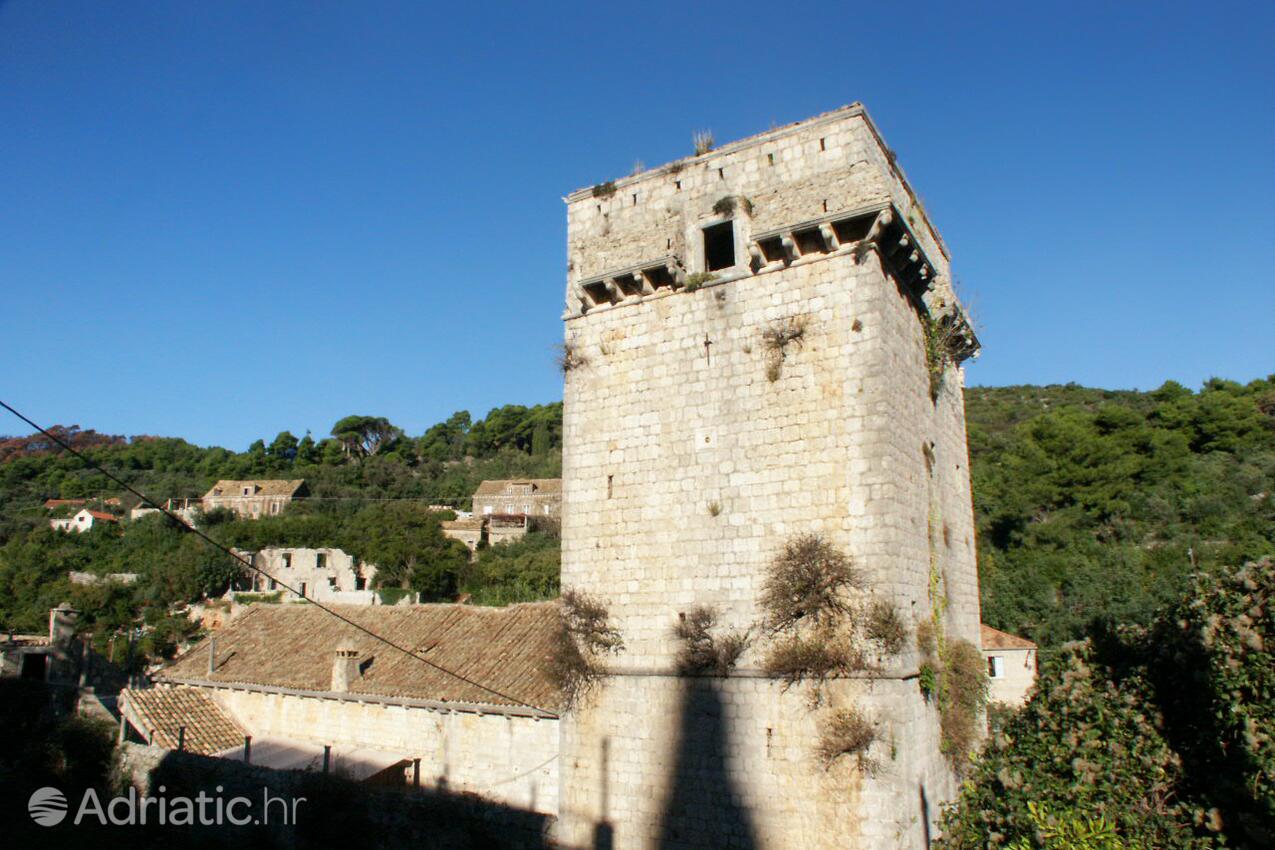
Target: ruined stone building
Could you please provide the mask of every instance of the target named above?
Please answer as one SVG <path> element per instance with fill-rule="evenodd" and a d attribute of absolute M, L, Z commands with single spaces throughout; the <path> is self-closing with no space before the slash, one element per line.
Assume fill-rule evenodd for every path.
<path fill-rule="evenodd" d="M 165 501 L 164 509 L 191 525 L 196 523 L 198 513 L 203 510 L 201 498 L 170 498 Z M 136 521 L 150 515 L 160 513 L 159 508 L 144 503 L 133 508 L 129 512 L 129 520 Z"/>
<path fill-rule="evenodd" d="M 603 600 L 625 648 L 604 659 L 608 677 L 562 720 L 559 835 L 568 846 L 832 848 L 923 848 L 958 781 L 940 750 L 939 710 L 921 689 L 915 630 L 927 622 L 947 641 L 979 641 L 979 606 L 960 361 L 978 347 L 953 293 L 947 249 L 867 112 L 857 104 L 647 171 L 574 192 L 568 198 L 562 584 Z M 910 635 L 904 647 L 872 669 L 831 678 L 813 705 L 809 684 L 789 687 L 764 671 L 773 646 L 759 602 L 768 568 L 789 541 L 812 533 L 848 556 L 864 577 L 862 595 L 899 611 Z M 674 627 L 700 605 L 714 610 L 719 628 L 749 635 L 747 648 L 727 675 L 680 675 Z M 851 706 L 870 721 L 874 740 L 864 758 L 822 762 L 817 749 L 830 718 Z"/>
<path fill-rule="evenodd" d="M 374 565 L 363 562 L 339 548 L 283 547 L 268 547 L 254 553 L 248 552 L 239 553 L 265 574 L 254 572 L 252 591 L 257 592 L 282 591 L 285 600 L 311 599 L 316 601 L 366 605 L 375 604 L 375 592 L 372 588 L 377 569 Z M 277 582 L 282 582 L 296 591 L 287 591 Z"/>
<path fill-rule="evenodd" d="M 295 499 L 309 494 L 304 480 L 220 480 L 202 498 L 202 510 L 206 513 L 218 508 L 227 508 L 242 517 L 254 519 L 280 513 Z"/>

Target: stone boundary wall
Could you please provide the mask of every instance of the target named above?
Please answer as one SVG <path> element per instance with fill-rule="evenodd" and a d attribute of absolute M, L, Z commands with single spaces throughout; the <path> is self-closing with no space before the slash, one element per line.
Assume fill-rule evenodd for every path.
<path fill-rule="evenodd" d="M 530 850 L 549 847 L 554 817 L 506 806 L 471 795 L 426 789 L 383 790 L 311 772 L 272 770 L 228 760 L 177 752 L 126 742 L 117 749 L 115 784 L 120 787 L 132 785 L 142 794 L 192 797 L 201 791 L 226 799 L 241 795 L 257 802 L 265 789 L 275 798 L 306 798 L 297 805 L 296 825 L 281 824 L 192 828 L 170 827 L 152 830 L 153 836 L 174 839 L 186 835 L 202 847 L 270 846 L 303 848 L 352 847 L 393 848 L 406 846 L 455 848 L 459 850 Z"/>
<path fill-rule="evenodd" d="M 557 813 L 559 720 L 487 714 L 438 711 L 424 708 L 274 694 L 218 687 L 209 691 L 215 701 L 255 737 L 277 737 L 327 744 L 390 750 L 406 759 L 421 758 L 421 784 L 480 796 L 511 806 L 552 815 Z"/>

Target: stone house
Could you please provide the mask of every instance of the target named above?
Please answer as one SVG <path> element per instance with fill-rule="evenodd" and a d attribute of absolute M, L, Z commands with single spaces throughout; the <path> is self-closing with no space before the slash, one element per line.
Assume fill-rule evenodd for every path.
<path fill-rule="evenodd" d="M 325 746 L 337 767 L 361 779 L 403 784 L 418 776 L 420 784 L 474 794 L 532 811 L 554 814 L 557 810 L 558 713 L 561 697 L 544 670 L 559 620 L 556 603 L 535 603 L 499 609 L 454 605 L 395 607 L 335 606 L 341 615 L 412 653 L 392 648 L 311 605 L 254 605 L 214 636 L 195 646 L 154 677 L 154 688 L 123 691 L 120 707 L 135 736 L 159 746 L 244 760 L 244 738 L 250 736 L 248 761 L 277 767 L 321 769 Z"/>
<path fill-rule="evenodd" d="M 216 483 L 202 499 L 202 510 L 207 513 L 217 508 L 228 508 L 242 517 L 256 519 L 262 516 L 277 515 L 295 499 L 308 495 L 305 480 L 222 480 Z"/>
<path fill-rule="evenodd" d="M 45 681 L 48 675 L 52 650 L 49 640 L 46 635 L 16 634 L 11 633 L 0 636 L 0 678 L 18 678 L 29 681 Z"/>
<path fill-rule="evenodd" d="M 90 530 L 97 523 L 119 523 L 118 518 L 110 513 L 88 509 L 83 509 L 70 517 L 50 519 L 50 527 L 55 530 L 72 531 L 80 533 Z"/>
<path fill-rule="evenodd" d="M 1037 645 L 1031 641 L 981 624 L 981 644 L 983 653 L 987 661 L 989 681 L 989 701 L 1018 707 L 1027 702 L 1037 677 Z"/>
<path fill-rule="evenodd" d="M 496 515 L 525 515 L 531 517 L 557 517 L 561 514 L 562 496 L 562 479 L 513 479 L 509 480 L 486 480 L 480 483 L 473 496 L 473 514 L 478 517 Z"/>
<path fill-rule="evenodd" d="M 254 553 L 239 553 L 257 568 L 294 588 L 298 592 L 284 591 L 284 600 L 305 598 L 325 602 L 370 605 L 375 603 L 375 592 L 371 586 L 378 569 L 373 565 L 360 561 L 338 548 L 270 547 Z M 274 581 L 254 572 L 252 590 L 256 592 L 271 592 L 282 589 Z"/>
<path fill-rule="evenodd" d="M 140 577 L 139 574 L 129 572 L 100 575 L 83 571 L 68 571 L 68 580 L 72 585 L 91 586 L 102 584 L 110 584 L 131 585 L 136 584 Z"/>
<path fill-rule="evenodd" d="M 197 498 L 180 498 L 176 499 L 170 498 L 165 502 L 165 509 L 169 512 L 174 514 L 190 525 L 194 525 L 198 513 L 202 511 L 202 500 Z M 135 521 L 152 514 L 159 513 L 159 509 L 142 503 L 129 511 L 130 520 Z"/>
<path fill-rule="evenodd" d="M 443 520 L 440 525 L 443 535 L 448 538 L 461 541 L 474 554 L 484 538 L 485 520 L 481 517 L 470 516 L 468 517 L 458 517 L 453 520 Z"/>
<path fill-rule="evenodd" d="M 73 686 L 78 679 L 84 646 L 76 636 L 79 613 L 66 602 L 50 611 L 47 634 L 21 634 L 9 633 L 0 635 L 0 677 L 44 682 L 65 687 Z"/>
<path fill-rule="evenodd" d="M 562 479 L 511 479 L 507 480 L 486 480 L 480 483 L 472 498 L 472 514 L 458 515 L 457 519 L 443 522 L 441 526 L 444 536 L 462 541 L 474 554 L 482 541 L 492 545 L 519 539 L 538 524 L 551 523 L 555 525 L 560 522 L 562 499 Z"/>
<path fill-rule="evenodd" d="M 937 619 L 947 639 L 978 646 L 980 617 L 961 364 L 978 346 L 953 291 L 948 249 L 865 108 L 856 104 L 649 170 L 578 190 L 568 195 L 564 370 L 562 584 L 602 600 L 625 643 L 589 700 L 562 717 L 559 839 L 568 846 L 586 846 L 604 833 L 611 848 L 742 846 L 761 848 L 923 848 L 960 783 L 941 747 L 940 713 L 918 685 L 919 658 L 914 639 L 872 671 L 834 676 L 821 685 L 822 702 L 766 672 L 774 641 L 758 633 L 765 580 L 777 555 L 800 535 L 815 534 L 850 558 L 862 573 L 866 594 L 893 607 L 910 631 Z M 682 674 L 675 626 L 700 605 L 713 609 L 717 630 L 753 635 L 728 675 Z M 839 711 L 854 709 L 873 726 L 874 743 L 863 754 L 882 769 L 858 770 L 853 756 L 826 765 L 817 745 Z"/>

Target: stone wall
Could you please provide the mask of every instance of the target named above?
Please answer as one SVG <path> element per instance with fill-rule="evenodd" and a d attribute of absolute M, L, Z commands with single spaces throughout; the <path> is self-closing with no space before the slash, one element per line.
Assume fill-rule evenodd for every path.
<path fill-rule="evenodd" d="M 237 825 L 224 822 L 210 827 L 153 827 L 145 844 L 208 847 L 236 847 L 327 848 L 341 846 L 379 848 L 414 847 L 444 847 L 450 850 L 528 850 L 551 847 L 552 816 L 499 804 L 467 794 L 435 789 L 384 790 L 310 772 L 272 770 L 239 762 L 124 742 L 116 752 L 114 784 L 122 794 L 125 786 L 134 786 L 141 795 L 193 798 L 201 792 L 214 801 L 245 797 L 255 806 L 250 814 L 264 813 L 273 819 L 264 824 Z M 265 791 L 275 800 L 268 811 L 260 802 Z M 296 821 L 280 820 L 283 812 L 296 812 Z M 236 811 L 241 818 L 245 811 L 241 804 Z M 215 811 L 215 802 L 210 802 L 207 811 Z"/>
<path fill-rule="evenodd" d="M 253 565 L 299 591 L 304 583 L 306 598 L 337 603 L 347 601 L 341 594 L 360 593 L 348 600 L 358 604 L 372 604 L 372 594 L 365 590 L 371 587 L 376 571 L 375 566 L 357 561 L 354 557 L 337 548 L 274 547 L 264 549 L 252 555 Z M 268 592 L 282 588 L 271 587 L 272 581 L 257 573 L 254 578 L 254 591 Z M 283 599 L 299 599 L 299 595 L 285 590 Z M 317 566 L 320 554 L 324 561 L 324 567 Z"/>
<path fill-rule="evenodd" d="M 792 536 L 816 532 L 852 557 L 874 596 L 896 605 L 912 629 L 939 607 L 948 635 L 978 643 L 978 597 L 960 371 L 950 368 L 937 401 L 931 399 L 919 311 L 871 250 L 859 258 L 848 247 L 756 273 L 741 264 L 695 292 L 669 290 L 576 314 L 579 281 L 671 252 L 689 273 L 704 268 L 698 228 L 721 217 L 712 208 L 721 196 L 749 197 L 752 212 L 736 202 L 736 238 L 826 215 L 887 202 L 909 205 L 911 196 L 861 111 L 851 109 L 724 148 L 671 172 L 667 167 L 621 182 L 606 203 L 584 191 L 569 198 L 569 278 L 566 341 L 582 361 L 565 379 L 563 585 L 603 597 L 626 643 L 594 700 L 562 719 L 561 837 L 570 845 L 586 845 L 600 828 L 616 846 L 921 847 L 956 783 L 939 751 L 936 713 L 920 696 L 912 644 L 873 682 L 839 681 L 828 698 L 856 705 L 878 724 L 880 771 L 872 777 L 838 762 L 830 773 L 816 759 L 817 725 L 828 709 L 811 710 L 807 691 L 757 677 L 763 648 L 753 643 L 731 679 L 687 679 L 670 676 L 677 647 L 671 633 L 679 615 L 701 604 L 714 607 L 724 627 L 748 630 L 762 618 L 757 603 L 768 564 Z M 795 321 L 805 329 L 774 370 L 763 333 Z M 943 279 L 946 259 L 919 209 L 910 221 Z M 730 793 L 703 795 L 714 781 Z M 695 806 L 678 803 L 681 787 Z M 951 297 L 942 278 L 933 289 Z"/>
<path fill-rule="evenodd" d="M 408 759 L 420 758 L 423 785 L 475 794 L 515 807 L 555 815 L 558 801 L 558 720 L 445 711 L 421 708 L 220 688 L 209 690 L 216 701 L 255 737 L 277 737 L 390 751 Z"/>

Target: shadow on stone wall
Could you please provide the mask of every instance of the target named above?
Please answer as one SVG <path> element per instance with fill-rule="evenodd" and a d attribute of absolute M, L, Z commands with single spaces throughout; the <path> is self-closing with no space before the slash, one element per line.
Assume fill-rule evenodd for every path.
<path fill-rule="evenodd" d="M 427 789 L 381 789 L 322 773 L 271 770 L 197 755 L 170 753 L 150 772 L 151 789 L 164 785 L 168 794 L 210 792 L 220 785 L 223 797 L 242 796 L 254 801 L 254 813 L 264 808 L 262 794 L 268 792 L 280 802 L 272 804 L 275 821 L 266 826 L 221 827 L 220 833 L 231 833 L 217 846 L 238 847 L 264 839 L 276 847 L 314 848 L 340 846 L 361 847 L 432 847 L 480 850 L 487 848 L 533 850 L 550 847 L 551 816 L 510 807 L 472 795 Z M 294 823 L 279 823 L 285 799 L 302 798 Z"/>
<path fill-rule="evenodd" d="M 170 752 L 130 743 L 118 749 L 115 777 L 92 784 L 106 814 L 126 821 L 126 825 L 101 824 L 90 811 L 78 825 L 72 820 L 83 804 L 84 792 L 66 787 L 67 819 L 53 826 L 37 826 L 26 813 L 28 796 L 39 786 L 16 788 L 4 819 L 6 838 L 17 838 L 13 846 L 41 848 L 155 848 L 189 850 L 254 847 L 305 850 L 312 848 L 455 848 L 459 850 L 548 850 L 553 817 L 513 808 L 474 796 L 423 789 L 382 789 L 315 772 L 279 771 L 195 754 Z M 136 799 L 145 796 L 164 800 L 166 824 L 159 824 L 159 804 L 149 805 L 146 824 L 137 822 L 138 804 L 111 803 L 130 794 Z M 182 797 L 197 801 L 188 820 L 176 814 Z M 236 797 L 247 801 L 231 805 Z M 201 793 L 207 802 L 198 804 Z M 232 814 L 240 823 L 229 822 Z"/>
<path fill-rule="evenodd" d="M 728 771 L 728 722 L 718 680 L 710 678 L 687 678 L 682 681 L 679 728 L 668 794 L 659 821 L 658 846 L 664 850 L 689 850 L 708 847 L 750 850 L 758 846 L 752 818 Z"/>

